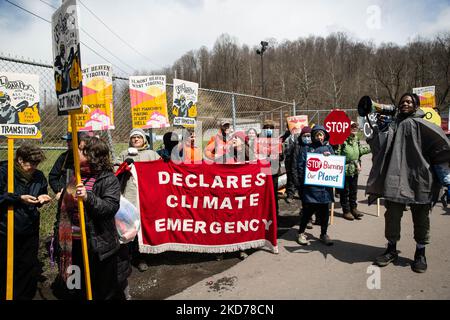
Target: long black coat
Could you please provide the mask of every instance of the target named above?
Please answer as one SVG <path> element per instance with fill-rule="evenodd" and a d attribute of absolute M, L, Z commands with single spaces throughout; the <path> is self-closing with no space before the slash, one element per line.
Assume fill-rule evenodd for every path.
<path fill-rule="evenodd" d="M 16 170 L 14 174 L 14 193 L 7 193 L 7 161 L 0 162 L 0 235 L 6 236 L 7 232 L 7 212 L 9 204 L 14 206 L 14 234 L 19 236 L 24 235 L 31 235 L 39 233 L 40 218 L 40 214 L 38 210 L 39 205 L 32 205 L 24 204 L 20 199 L 20 195 L 31 195 L 37 197 L 40 195 L 47 194 L 47 181 L 44 175 L 41 171 L 37 170 L 34 172 L 32 180 L 30 183 L 25 183 L 23 179 L 20 178 L 20 175 Z"/>

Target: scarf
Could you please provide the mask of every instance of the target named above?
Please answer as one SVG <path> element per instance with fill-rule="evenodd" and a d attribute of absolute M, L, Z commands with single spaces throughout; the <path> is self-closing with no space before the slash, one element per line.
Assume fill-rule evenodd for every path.
<path fill-rule="evenodd" d="M 74 176 L 72 176 L 66 188 L 61 202 L 60 215 L 60 219 L 58 231 L 58 239 L 60 247 L 59 268 L 60 275 L 64 281 L 67 281 L 68 274 L 66 273 L 67 269 L 72 263 L 72 244 L 74 240 L 81 240 L 81 234 L 78 207 L 78 202 L 75 197 L 76 187 L 76 180 Z M 82 182 L 85 186 L 87 191 L 92 191 L 96 179 L 96 175 L 90 175 L 88 171 L 82 168 L 81 174 Z"/>
<path fill-rule="evenodd" d="M 14 162 L 14 171 L 18 173 L 18 177 L 20 181 L 27 185 L 32 182 L 34 172 L 29 173 L 29 172 L 24 171 L 20 165 L 16 162 Z"/>

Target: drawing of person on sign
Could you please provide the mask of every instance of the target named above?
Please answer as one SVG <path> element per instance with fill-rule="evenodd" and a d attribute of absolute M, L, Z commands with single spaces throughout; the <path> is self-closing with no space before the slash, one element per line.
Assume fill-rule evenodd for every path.
<path fill-rule="evenodd" d="M 0 90 L 0 123 L 9 124 L 19 124 L 19 120 L 18 113 L 21 112 L 28 107 L 28 101 L 23 101 L 15 107 L 11 105 L 11 100 L 10 96 L 6 93 Z"/>
<path fill-rule="evenodd" d="M 66 51 L 65 46 L 62 42 L 59 47 L 59 54 L 56 56 L 54 64 L 55 68 L 55 72 L 57 73 L 56 78 L 56 90 L 59 92 L 67 92 L 70 85 L 70 76 L 69 72 L 71 68 L 71 62 L 73 58 L 73 47 L 71 50 L 72 57 L 66 58 Z"/>
<path fill-rule="evenodd" d="M 191 127 L 195 127 L 196 125 L 197 110 L 198 92 L 198 84 L 196 83 L 181 80 L 177 79 L 174 79 L 173 104 L 172 109 L 172 113 L 174 116 L 173 124 L 176 126 Z"/>
<path fill-rule="evenodd" d="M 178 117 L 189 117 L 188 113 L 189 109 L 193 106 L 193 102 L 191 101 L 188 102 L 190 103 L 186 103 L 186 97 L 183 95 L 181 95 L 179 99 L 175 99 L 174 103 L 177 108 Z"/>

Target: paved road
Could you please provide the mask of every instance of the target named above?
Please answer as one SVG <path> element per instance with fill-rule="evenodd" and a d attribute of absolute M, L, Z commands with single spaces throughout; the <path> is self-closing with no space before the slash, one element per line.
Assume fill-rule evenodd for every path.
<path fill-rule="evenodd" d="M 431 243 L 427 248 L 428 271 L 423 274 L 415 274 L 409 266 L 414 255 L 415 245 L 413 238 L 413 227 L 410 211 L 405 212 L 402 222 L 402 238 L 398 244 L 400 258 L 396 264 L 373 270 L 372 262 L 375 257 L 384 251 L 386 241 L 384 237 L 384 206 L 381 207 L 381 216 L 377 217 L 377 207 L 373 205 L 369 207 L 365 201 L 364 190 L 371 163 L 371 155 L 363 156 L 363 171 L 360 176 L 358 200 L 360 199 L 359 209 L 366 214 L 361 221 L 348 221 L 343 219 L 341 210 L 337 204 L 334 223 L 329 229 L 329 234 L 336 243 L 331 247 L 324 247 L 317 239 L 320 233 L 320 226 L 308 231 L 313 240 L 310 246 L 303 247 L 296 244 L 297 224 L 281 236 L 278 243 L 279 251 L 277 255 L 263 251 L 258 251 L 245 260 L 223 272 L 202 280 L 194 285 L 167 299 L 251 299 L 366 299 L 370 300 L 383 299 L 450 299 L 450 209 L 444 209 L 440 203 L 433 210 L 431 216 Z M 282 211 L 283 216 L 295 216 L 297 212 L 294 205 L 292 210 Z M 368 283 L 375 289 L 368 289 Z M 375 279 L 379 273 L 379 281 Z"/>

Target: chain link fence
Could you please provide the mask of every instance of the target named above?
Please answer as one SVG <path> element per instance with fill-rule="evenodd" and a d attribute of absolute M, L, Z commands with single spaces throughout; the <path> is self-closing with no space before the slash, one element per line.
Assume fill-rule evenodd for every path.
<path fill-rule="evenodd" d="M 241 94 L 207 89 L 199 89 L 197 108 L 198 112 L 197 121 L 201 122 L 203 146 L 212 135 L 216 134 L 221 120 L 229 120 L 236 130 L 246 131 L 250 128 L 260 129 L 264 120 L 271 119 L 277 123 L 281 134 L 287 129 L 286 117 L 294 115 L 308 115 L 310 123 L 322 123 L 324 119 L 331 110 L 300 110 L 296 107 L 295 102 L 286 102 Z M 35 74 L 39 75 L 41 108 L 41 130 L 44 137 L 40 140 L 35 140 L 45 152 L 47 160 L 39 167 L 47 176 L 58 156 L 67 149 L 65 142 L 60 139 L 67 132 L 68 116 L 57 116 L 57 103 L 53 70 L 53 66 L 48 64 L 0 55 L 0 71 L 15 73 Z M 117 155 L 128 147 L 129 133 L 132 128 L 128 77 L 113 77 L 114 108 L 115 130 L 99 133 L 107 137 L 112 145 L 113 156 Z M 162 135 L 167 132 L 174 131 L 182 134 L 181 129 L 172 128 L 154 129 L 150 132 L 153 138 L 153 149 L 157 151 L 162 145 Z M 43 210 L 43 219 L 52 220 L 56 212 L 56 200 Z M 170 112 L 172 101 L 173 86 L 169 83 L 166 88 L 170 122 L 173 120 Z M 0 160 L 6 160 L 6 142 L 5 138 L 0 138 Z M 41 229 L 41 234 L 48 236 L 51 232 L 51 223 L 43 224 L 48 226 Z M 356 121 L 356 110 L 345 110 L 351 119 Z M 21 141 L 17 140 L 16 146 L 20 145 Z M 54 194 L 49 190 L 51 197 Z"/>

